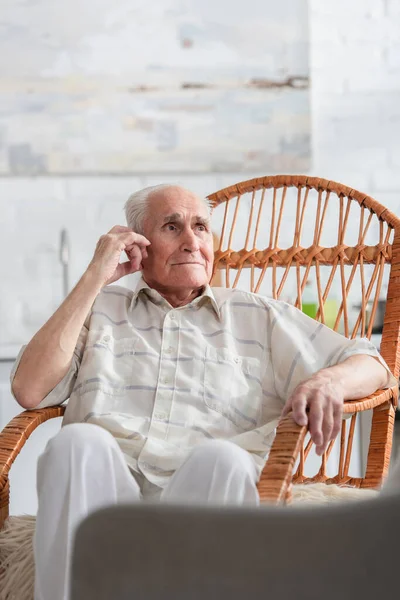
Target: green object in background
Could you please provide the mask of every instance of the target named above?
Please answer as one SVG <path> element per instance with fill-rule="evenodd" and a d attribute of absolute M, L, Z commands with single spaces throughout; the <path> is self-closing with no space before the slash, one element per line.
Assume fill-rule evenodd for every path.
<path fill-rule="evenodd" d="M 317 311 L 318 304 L 314 302 L 305 302 L 307 303 L 302 303 L 302 312 L 312 318 L 315 318 Z"/>
<path fill-rule="evenodd" d="M 316 284 L 309 280 L 305 286 L 302 298 L 302 312 L 308 316 L 315 319 L 318 311 L 319 304 L 316 289 Z M 332 296 L 326 300 L 324 304 L 324 309 L 325 325 L 333 329 L 339 309 L 339 304 L 337 298 Z M 321 318 L 321 314 L 318 319 L 320 322 Z"/>
<path fill-rule="evenodd" d="M 331 299 L 328 298 L 324 305 L 325 325 L 332 329 L 334 326 L 338 312 L 338 304 L 337 300 L 333 298 Z M 302 304 L 302 312 L 312 318 L 315 318 L 317 313 L 318 307 L 318 302 L 306 302 Z"/>
<path fill-rule="evenodd" d="M 339 308 L 339 305 L 337 300 L 333 298 L 331 299 L 328 298 L 325 303 L 324 306 L 325 323 L 328 327 L 333 328 L 335 323 Z"/>

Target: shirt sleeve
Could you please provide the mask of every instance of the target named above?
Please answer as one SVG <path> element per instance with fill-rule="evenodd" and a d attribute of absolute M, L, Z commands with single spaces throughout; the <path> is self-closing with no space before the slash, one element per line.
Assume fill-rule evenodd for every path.
<path fill-rule="evenodd" d="M 336 365 L 357 354 L 369 355 L 377 359 L 388 370 L 389 376 L 386 388 L 398 384 L 376 347 L 365 337 L 351 340 L 309 317 L 294 307 L 284 302 L 274 302 L 270 304 L 269 337 L 270 358 L 275 386 L 273 388 L 266 379 L 263 386 L 268 392 L 262 407 L 262 426 L 236 436 L 230 440 L 248 451 L 254 460 L 258 474 L 260 475 L 269 454 L 284 403 L 298 384 L 312 376 L 318 370 Z M 267 368 L 267 374 L 272 371 Z"/>
<path fill-rule="evenodd" d="M 357 338 L 351 340 L 309 317 L 296 308 L 283 302 L 277 302 L 272 305 L 271 340 L 271 356 L 276 392 L 284 403 L 298 385 L 321 369 L 331 367 L 344 361 L 351 356 L 359 354 L 369 355 L 377 359 L 387 370 L 389 375 L 386 387 L 390 387 L 397 384 L 386 363 L 374 345 L 366 338 Z"/>
<path fill-rule="evenodd" d="M 59 405 L 66 401 L 70 396 L 75 383 L 86 342 L 88 331 L 88 323 L 89 319 L 87 318 L 80 332 L 69 369 L 65 376 L 62 379 L 45 397 L 34 409 L 39 409 Z M 21 349 L 13 366 L 10 376 L 10 383 L 11 386 L 26 346 L 25 344 Z"/>

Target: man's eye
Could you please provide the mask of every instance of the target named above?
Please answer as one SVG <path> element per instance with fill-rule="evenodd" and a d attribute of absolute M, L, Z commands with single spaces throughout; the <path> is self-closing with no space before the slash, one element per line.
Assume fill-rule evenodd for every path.
<path fill-rule="evenodd" d="M 198 224 L 197 226 L 200 231 L 206 231 L 206 229 L 205 225 L 201 224 Z"/>
<path fill-rule="evenodd" d="M 176 230 L 176 226 L 175 225 L 170 223 L 171 224 L 167 224 L 167 228 L 169 231 L 173 231 Z"/>

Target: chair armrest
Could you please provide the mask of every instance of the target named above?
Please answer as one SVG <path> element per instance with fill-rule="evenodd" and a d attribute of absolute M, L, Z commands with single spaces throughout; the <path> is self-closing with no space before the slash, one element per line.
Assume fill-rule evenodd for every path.
<path fill-rule="evenodd" d="M 274 503 L 284 503 L 290 490 L 294 466 L 305 438 L 307 431 L 307 427 L 297 425 L 292 417 L 292 413 L 290 413 L 281 420 L 277 428 L 275 437 L 266 463 L 257 486 L 261 501 L 266 501 Z"/>
<path fill-rule="evenodd" d="M 281 420 L 277 428 L 275 437 L 266 463 L 257 486 L 261 501 L 266 501 L 278 504 L 284 503 L 290 495 L 290 488 L 295 464 L 303 444 L 307 431 L 307 427 L 297 425 L 294 421 L 291 413 Z M 398 386 L 382 390 L 378 390 L 372 394 L 362 399 L 346 401 L 343 408 L 343 414 L 350 414 L 373 409 L 390 401 L 393 406 L 397 406 Z"/>
<path fill-rule="evenodd" d="M 398 385 L 390 388 L 382 390 L 378 390 L 372 394 L 362 399 L 345 401 L 343 411 L 344 414 L 353 414 L 357 412 L 368 410 L 372 409 L 388 401 L 392 403 L 393 407 L 397 408 L 398 390 Z"/>
<path fill-rule="evenodd" d="M 14 417 L 4 429 L 0 433 L 0 505 L 1 503 L 2 493 L 7 483 L 9 470 L 27 440 L 35 429 L 41 424 L 50 419 L 63 416 L 65 409 L 64 405 L 36 410 L 25 411 Z"/>

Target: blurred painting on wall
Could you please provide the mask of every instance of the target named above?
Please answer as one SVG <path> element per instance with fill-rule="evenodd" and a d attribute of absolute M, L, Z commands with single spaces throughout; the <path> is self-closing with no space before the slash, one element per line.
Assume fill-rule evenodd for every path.
<path fill-rule="evenodd" d="M 307 0 L 248 0 L 244 2 L 201 0 L 102 0 L 82 1 L 27 0 L 23 2 L 7 2 L 2 8 L 2 35 L 0 39 L 0 52 L 3 59 L 0 91 L 0 175 L 62 175 L 159 173 L 264 172 L 306 171 L 310 160 L 310 128 Z"/>

